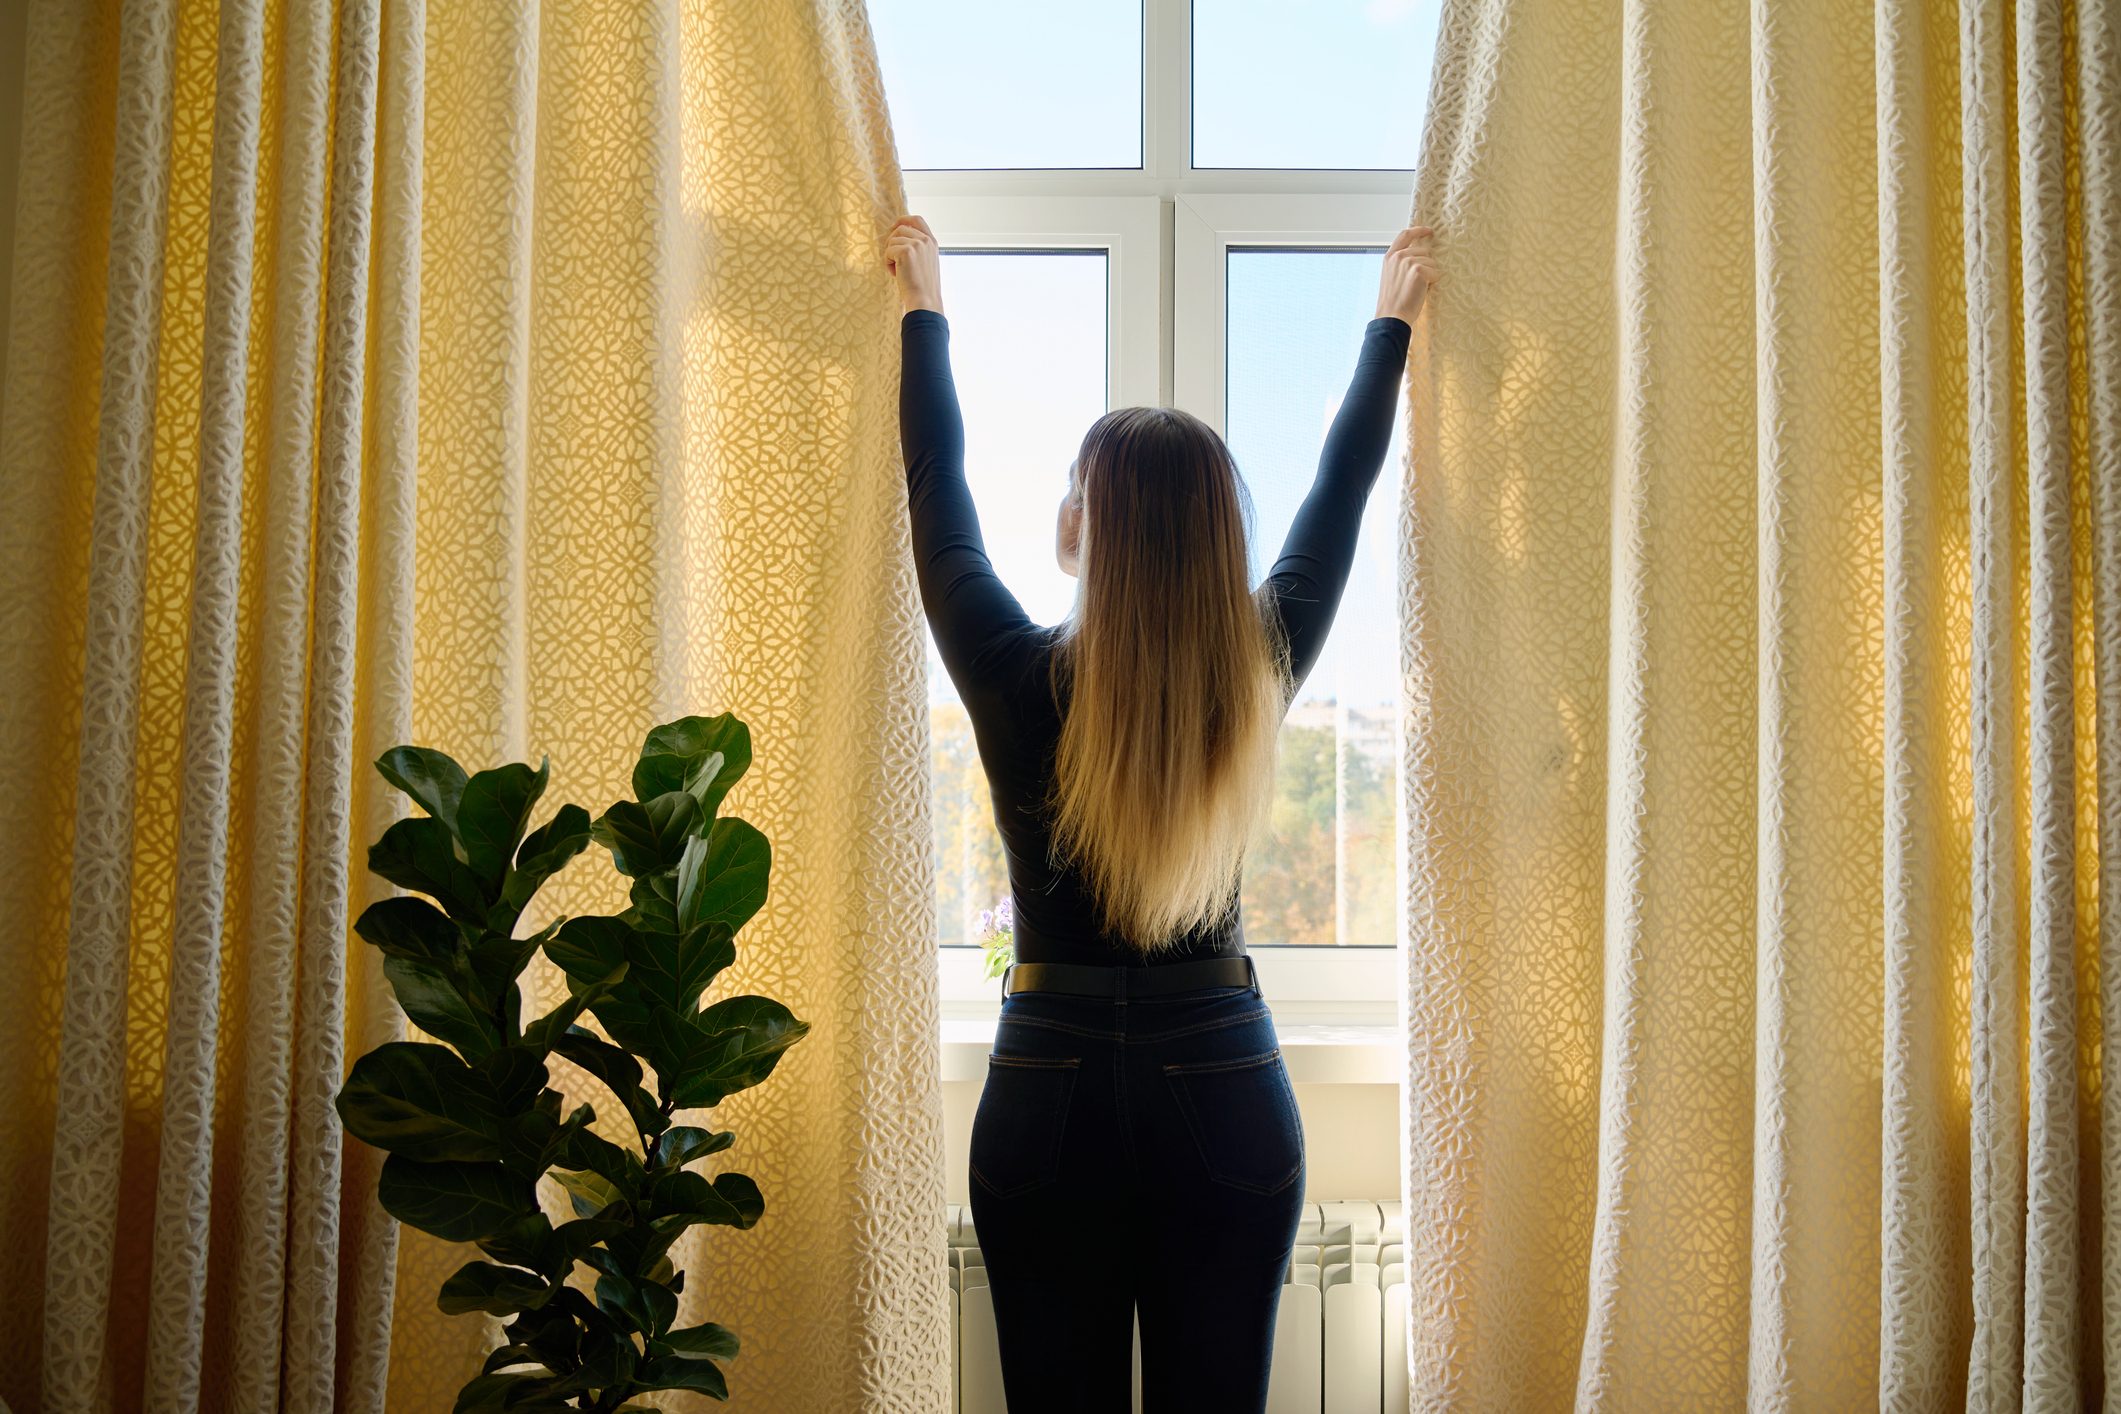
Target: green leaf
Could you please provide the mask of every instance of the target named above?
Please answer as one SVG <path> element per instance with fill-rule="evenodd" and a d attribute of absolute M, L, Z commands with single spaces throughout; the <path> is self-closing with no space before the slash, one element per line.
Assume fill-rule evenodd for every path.
<path fill-rule="evenodd" d="M 337 1098 L 337 1109 L 348 1131 L 373 1146 L 427 1162 L 477 1162 L 497 1159 L 501 1156 L 500 1107 L 492 1082 L 445 1047 L 425 1043 L 397 1042 L 384 1044 L 357 1059 Z"/>
<path fill-rule="evenodd" d="M 527 828 L 530 812 L 549 782 L 549 758 L 535 772 L 521 762 L 475 773 L 463 788 L 457 815 L 458 834 L 463 843 L 466 860 L 475 876 L 486 883 L 489 897 L 498 897 L 503 877 Z"/>
<path fill-rule="evenodd" d="M 662 1282 L 650 1278 L 635 1282 L 640 1302 L 647 1312 L 650 1321 L 644 1329 L 647 1334 L 658 1335 L 669 1330 L 675 1320 L 678 1309 L 678 1293 Z"/>
<path fill-rule="evenodd" d="M 630 1386 L 636 1372 L 638 1356 L 632 1340 L 613 1329 L 598 1326 L 585 1333 L 581 1348 L 581 1372 L 594 1388 L 604 1390 Z M 598 1307 L 590 1306 L 599 1321 L 610 1323 Z"/>
<path fill-rule="evenodd" d="M 689 1013 L 712 981 L 734 958 L 734 947 L 725 929 L 715 924 L 677 936 L 642 933 L 623 919 L 593 916 L 568 919 L 545 952 L 568 975 L 570 991 L 580 991 L 605 979 L 622 962 L 626 973 L 589 1007 L 616 1042 L 657 1060 L 659 1074 L 673 1075 L 668 1051 L 657 1051 L 657 1018 Z"/>
<path fill-rule="evenodd" d="M 526 1345 L 513 1343 L 503 1345 L 490 1352 L 482 1367 L 481 1374 L 489 1374 L 508 1370 L 518 1366 L 543 1364 L 536 1352 Z"/>
<path fill-rule="evenodd" d="M 540 886 L 585 849 L 590 842 L 592 826 L 587 812 L 580 805 L 566 804 L 559 809 L 551 820 L 523 840 L 502 891 L 503 900 L 519 914 Z"/>
<path fill-rule="evenodd" d="M 556 1232 L 570 1262 L 583 1260 L 597 1243 L 606 1241 L 626 1231 L 628 1224 L 615 1219 L 579 1218 L 560 1225 Z"/>
<path fill-rule="evenodd" d="M 369 870 L 401 888 L 431 895 L 457 922 L 480 927 L 487 909 L 487 897 L 479 881 L 459 855 L 459 846 L 447 826 L 434 817 L 410 817 L 391 824 L 368 853 Z"/>
<path fill-rule="evenodd" d="M 535 1199 L 531 1184 L 498 1163 L 426 1163 L 393 1154 L 384 1163 L 379 1184 L 379 1197 L 384 1209 L 403 1222 L 449 1241 L 472 1242 L 488 1236 L 511 1219 L 533 1208 Z"/>
<path fill-rule="evenodd" d="M 711 819 L 724 795 L 748 769 L 753 756 L 748 726 L 727 713 L 714 717 L 689 717 L 658 726 L 648 733 L 632 779 L 636 798 L 643 801 L 672 790 L 688 790 L 699 802 L 702 821 Z"/>
<path fill-rule="evenodd" d="M 593 1109 L 586 1105 L 580 1106 L 562 1122 L 557 1115 L 560 1098 L 557 1091 L 544 1091 L 537 1109 L 508 1118 L 504 1123 L 503 1136 L 506 1149 L 503 1161 L 533 1179 L 540 1175 L 566 1152 L 575 1136 L 586 1130 L 595 1117 Z"/>
<path fill-rule="evenodd" d="M 443 1284 L 438 1297 L 438 1305 L 445 1314 L 456 1315 L 480 1310 L 495 1315 L 506 1315 L 542 1305 L 552 1292 L 551 1285 L 535 1273 L 474 1260 L 464 1265 Z"/>
<path fill-rule="evenodd" d="M 578 1218 L 594 1219 L 614 1204 L 624 1202 L 623 1196 L 609 1181 L 592 1172 L 574 1172 L 566 1170 L 553 1170 L 550 1175 L 569 1193 L 572 1207 Z"/>
<path fill-rule="evenodd" d="M 548 940 L 559 925 L 557 921 L 546 930 L 526 938 L 515 938 L 502 934 L 485 936 L 464 954 L 461 975 L 466 984 L 467 996 L 483 1009 L 496 1008 L 509 988 L 514 985 L 531 958 Z"/>
<path fill-rule="evenodd" d="M 771 1074 L 782 1054 L 808 1033 L 809 1024 L 796 1020 L 784 1005 L 769 998 L 748 995 L 729 998 L 710 1007 L 690 1022 L 695 1038 L 684 1058 L 674 1084 L 666 1090 L 680 1108 L 705 1107 L 719 1104 L 726 1095 L 759 1084 Z"/>
<path fill-rule="evenodd" d="M 637 1061 L 626 1051 L 577 1026 L 558 1038 L 553 1049 L 607 1086 L 625 1105 L 638 1130 L 651 1135 L 661 1133 L 667 1126 L 667 1120 L 661 1113 L 657 1101 L 642 1088 L 643 1073 Z"/>
<path fill-rule="evenodd" d="M 658 1151 L 658 1168 L 681 1168 L 690 1161 L 728 1149 L 734 1142 L 735 1135 L 731 1131 L 714 1132 L 691 1126 L 673 1126 L 662 1135 Z"/>
<path fill-rule="evenodd" d="M 679 924 L 688 930 L 718 923 L 734 933 L 760 909 L 767 896 L 772 850 L 765 836 L 747 822 L 731 818 L 717 820 L 707 835 L 705 850 L 689 851 L 680 868 L 677 899 Z"/>
<path fill-rule="evenodd" d="M 670 1331 L 655 1343 L 662 1348 L 656 1352 L 680 1355 L 693 1358 L 732 1359 L 738 1355 L 739 1345 L 737 1336 L 725 1327 L 714 1323 L 704 1323 L 693 1327 Z"/>
<path fill-rule="evenodd" d="M 625 978 L 626 968 L 622 965 L 602 980 L 581 991 L 574 992 L 552 1011 L 534 1021 L 524 1031 L 524 1045 L 541 1051 L 552 1051 L 560 1037 L 564 1036 L 587 1008 L 604 997 Z"/>
<path fill-rule="evenodd" d="M 476 1377 L 460 1389 L 453 1414 L 565 1414 L 576 1407 L 567 1401 L 567 1391 L 573 1382 L 546 1374 L 522 1373 L 488 1373 Z"/>
<path fill-rule="evenodd" d="M 466 784 L 466 773 L 454 759 L 441 751 L 413 746 L 396 746 L 385 752 L 375 763 L 377 769 L 389 783 L 410 797 L 453 834 L 455 830 L 459 801 Z"/>
<path fill-rule="evenodd" d="M 484 1253 L 502 1263 L 533 1269 L 551 1278 L 563 1277 L 573 1263 L 550 1221 L 541 1210 L 532 1210 L 509 1220 L 477 1243 Z"/>
<path fill-rule="evenodd" d="M 529 1348 L 550 1370 L 572 1369 L 579 1360 L 586 1333 L 604 1330 L 608 1323 L 599 1310 L 581 1292 L 561 1284 L 543 1307 L 523 1312 L 504 1327 L 510 1339 Z"/>
<path fill-rule="evenodd" d="M 645 1300 L 642 1288 L 623 1275 L 607 1273 L 598 1277 L 594 1286 L 596 1301 L 607 1313 L 620 1318 L 630 1329 L 645 1333 L 652 1333 L 653 1312 Z"/>
<path fill-rule="evenodd" d="M 666 871 L 677 866 L 699 813 L 698 801 L 683 790 L 672 790 L 643 802 L 617 801 L 592 826 L 592 838 L 612 852 L 614 866 L 623 874 L 635 877 Z"/>
<path fill-rule="evenodd" d="M 532 1047 L 511 1045 L 500 1048 L 482 1059 L 475 1070 L 490 1084 L 499 1113 L 506 1114 L 525 1108 L 535 1099 L 550 1077 L 541 1052 Z"/>
<path fill-rule="evenodd" d="M 720 1369 L 711 1360 L 676 1356 L 662 1356 L 644 1360 L 635 1376 L 638 1385 L 647 1390 L 665 1389 L 701 1392 L 718 1399 L 727 1399 L 727 1382 Z"/>
<path fill-rule="evenodd" d="M 630 1201 L 639 1194 L 646 1180 L 646 1174 L 638 1157 L 628 1150 L 586 1130 L 570 1133 L 561 1147 L 558 1160 L 569 1169 L 592 1172 L 608 1181 L 622 1197 Z"/>
<path fill-rule="evenodd" d="M 357 934 L 385 954 L 448 965 L 462 943 L 462 934 L 446 915 L 425 899 L 408 896 L 396 896 L 377 901 L 361 913 L 354 926 Z"/>
<path fill-rule="evenodd" d="M 742 1174 L 722 1174 L 710 1182 L 701 1175 L 687 1170 L 659 1176 L 652 1187 L 650 1200 L 659 1217 L 681 1217 L 691 1222 L 748 1229 L 758 1221 L 764 1210 L 763 1198 L 753 1180 Z"/>
<path fill-rule="evenodd" d="M 567 977 L 571 992 L 580 992 L 600 984 L 629 963 L 628 945 L 634 930 L 623 918 L 598 915 L 585 915 L 566 919 L 544 947 L 547 956 Z"/>
<path fill-rule="evenodd" d="M 503 1042 L 493 1018 L 473 1009 L 451 978 L 431 964 L 401 956 L 386 957 L 383 970 L 407 1016 L 425 1031 L 457 1047 L 467 1059 L 478 1060 Z"/>
<path fill-rule="evenodd" d="M 667 940 L 635 933 L 628 944 L 629 970 L 623 991 L 627 1005 L 689 1016 L 714 978 L 735 960 L 735 948 L 728 929 L 717 922 Z M 609 1006 L 597 1009 L 603 1017 Z"/>

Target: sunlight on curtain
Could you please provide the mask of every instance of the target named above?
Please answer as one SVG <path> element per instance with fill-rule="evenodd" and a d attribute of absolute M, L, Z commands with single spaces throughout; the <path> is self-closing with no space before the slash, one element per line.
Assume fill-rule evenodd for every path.
<path fill-rule="evenodd" d="M 754 1232 L 688 1238 L 675 1257 L 701 1265 L 686 1308 L 738 1326 L 745 1352 L 731 1368 L 732 1409 L 917 1409 L 941 1402 L 948 1346 L 924 680 L 896 436 L 896 307 L 876 254 L 902 197 L 861 5 L 694 0 L 672 8 L 549 1 L 541 6 L 437 6 L 429 30 L 422 289 L 420 486 L 413 736 L 475 762 L 552 755 L 554 796 L 598 809 L 621 795 L 646 728 L 681 713 L 733 711 L 751 725 L 757 761 L 728 803 L 774 841 L 773 892 L 720 986 L 776 996 L 816 1028 L 766 1083 L 717 1111 L 768 1203 Z M 485 1353 L 478 1322 L 441 1316 L 432 1295 L 462 1250 L 407 1232 L 390 1376 L 393 1409 L 434 1409 Z M 567 913 L 624 907 L 583 871 L 554 896 Z"/>
<path fill-rule="evenodd" d="M 1416 211 L 1440 229 L 1449 278 L 1413 356 L 1414 444 L 1403 539 L 1409 1058 L 1406 1142 L 1416 1403 L 1476 1407 L 2077 1407 L 2121 1363 L 2121 1096 L 2102 1086 L 2101 1049 L 2121 1037 L 2120 871 L 2100 868 L 2099 834 L 2121 829 L 2121 24 L 2112 4 L 1641 0 L 1619 7 L 1527 0 L 1448 4 Z"/>
<path fill-rule="evenodd" d="M 854 0 L 434 6 L 415 0 L 142 0 L 34 10 L 4 437 L 7 499 L 0 537 L 0 773 L 18 829 L 0 855 L 0 962 L 15 987 L 0 1043 L 0 1397 L 13 1409 L 379 1408 L 436 1410 L 479 1365 L 491 1329 L 435 1310 L 437 1284 L 470 1254 L 396 1229 L 373 1205 L 374 1156 L 342 1141 L 331 1103 L 346 1061 L 403 1025 L 346 922 L 372 888 L 359 863 L 395 805 L 365 763 L 408 736 L 481 765 L 550 753 L 556 794 L 599 810 L 619 794 L 646 728 L 679 713 L 733 711 L 751 723 L 758 763 L 730 802 L 775 842 L 774 891 L 724 985 L 780 996 L 816 1028 L 767 1084 L 721 1112 L 769 1204 L 761 1226 L 680 1250 L 697 1274 L 685 1302 L 737 1327 L 736 1409 L 927 1409 L 942 1402 L 948 1352 L 922 660 L 895 440 L 895 303 L 876 250 L 902 199 L 865 19 Z M 554 907 L 607 907 L 585 866 Z"/>

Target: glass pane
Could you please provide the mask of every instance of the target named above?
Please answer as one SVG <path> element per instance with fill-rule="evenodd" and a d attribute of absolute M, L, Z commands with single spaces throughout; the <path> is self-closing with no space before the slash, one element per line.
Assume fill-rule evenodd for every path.
<path fill-rule="evenodd" d="M 872 0 L 869 7 L 900 160 L 906 170 L 949 168 L 1139 168 L 1142 160 L 1142 0 L 1077 0 L 1061 6 L 987 0 Z"/>
<path fill-rule="evenodd" d="M 1394 534 L 1403 421 L 1367 508 L 1352 574 L 1322 658 L 1306 680 L 1284 726 L 1270 843 L 1248 859 L 1243 903 L 1248 939 L 1258 943 L 1391 945 L 1395 935 L 1395 868 L 1392 827 L 1396 769 L 1392 734 L 1397 688 Z M 1265 575 L 1312 480 L 1325 433 L 1343 397 L 1374 302 L 1382 250 L 1232 250 L 1227 258 L 1226 437 L 1254 500 L 1254 577 Z"/>
<path fill-rule="evenodd" d="M 1293 5 L 1284 0 L 1193 0 L 1192 163 L 1200 168 L 1412 169 L 1415 165 L 1442 0 L 1319 0 Z"/>
<path fill-rule="evenodd" d="M 1054 552 L 1055 518 L 1082 435 L 1107 408 L 1107 255 L 1096 252 L 944 252 L 943 293 L 950 322 L 954 373 L 966 424 L 967 472 L 990 556 L 1029 614 L 1042 624 L 1060 621 L 1073 603 L 1074 581 L 1059 570 Z M 980 915 L 1007 897 L 1006 867 L 968 718 L 930 638 L 928 646 L 939 926 L 943 944 L 977 943 Z"/>

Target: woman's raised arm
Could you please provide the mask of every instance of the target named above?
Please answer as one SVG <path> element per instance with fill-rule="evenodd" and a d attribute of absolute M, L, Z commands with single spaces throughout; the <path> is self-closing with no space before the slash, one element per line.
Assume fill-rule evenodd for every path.
<path fill-rule="evenodd" d="M 924 605 L 944 664 L 963 695 L 970 696 L 992 679 L 990 653 L 1019 632 L 1035 627 L 995 572 L 985 548 L 964 468 L 964 427 L 949 360 L 949 327 L 941 311 L 939 253 L 925 222 L 916 217 L 900 221 L 886 244 L 886 261 L 900 288 L 903 307 L 900 421 L 917 576 Z"/>
<path fill-rule="evenodd" d="M 1295 516 L 1280 555 L 1262 585 L 1262 600 L 1275 610 L 1289 646 L 1292 694 L 1317 663 L 1350 574 L 1365 506 L 1387 452 L 1414 319 L 1438 277 L 1428 227 L 1410 227 L 1400 233 L 1386 254 L 1376 317 L 1367 326 L 1351 383 L 1325 440 L 1315 481 Z"/>

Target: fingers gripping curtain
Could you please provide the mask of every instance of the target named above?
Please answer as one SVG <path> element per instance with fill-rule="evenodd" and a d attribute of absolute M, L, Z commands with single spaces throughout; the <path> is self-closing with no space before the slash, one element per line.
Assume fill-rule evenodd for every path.
<path fill-rule="evenodd" d="M 1412 360 L 1415 436 L 1404 523 L 1409 1071 L 1406 1120 L 1414 1387 L 1422 1407 L 2058 1407 L 2121 1377 L 2121 1104 L 2099 1061 L 2121 1038 L 2120 874 L 2099 849 L 2121 826 L 2121 22 L 2109 3 L 1628 0 L 1624 5 L 1462 0 L 1448 5 L 1416 212 L 1442 231 L 1450 278 Z"/>
<path fill-rule="evenodd" d="M 365 765 L 388 743 L 417 738 L 479 763 L 551 753 L 557 793 L 597 806 L 616 796 L 645 728 L 680 712 L 734 710 L 752 723 L 759 762 L 733 802 L 776 842 L 775 889 L 732 982 L 784 997 L 817 1030 L 732 1124 L 770 1215 L 739 1242 L 687 1253 L 719 1315 L 744 1331 L 738 1408 L 928 1408 L 943 1397 L 944 1289 L 920 654 L 893 445 L 893 311 L 873 251 L 900 198 L 866 27 L 855 4 L 421 5 L 418 0 L 142 0 L 34 9 L 4 434 L 7 506 L 0 523 L 0 771 L 19 830 L 0 854 L 0 956 L 13 983 L 0 1043 L 0 1395 L 13 1409 L 381 1408 L 441 1408 L 483 1355 L 490 1332 L 434 1310 L 435 1287 L 465 1254 L 398 1234 L 373 1205 L 373 1155 L 343 1142 L 330 1104 L 346 1062 L 403 1025 L 346 921 L 365 901 L 361 857 L 393 807 Z M 582 885 L 558 907 L 607 908 Z"/>

